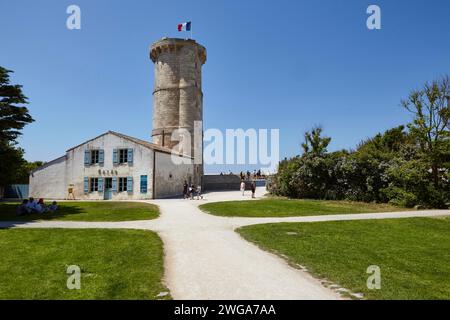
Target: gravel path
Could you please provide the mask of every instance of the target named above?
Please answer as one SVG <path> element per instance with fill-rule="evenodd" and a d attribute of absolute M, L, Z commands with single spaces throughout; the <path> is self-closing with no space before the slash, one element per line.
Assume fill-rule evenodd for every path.
<path fill-rule="evenodd" d="M 419 217 L 450 215 L 450 210 L 414 211 L 382 213 L 333 215 L 280 218 L 234 218 L 213 216 L 201 212 L 197 205 L 208 202 L 231 200 L 249 200 L 248 196 L 244 197 L 237 191 L 230 192 L 217 192 L 206 194 L 204 200 L 171 199 L 148 201 L 160 207 L 161 215 L 158 219 L 145 221 L 103 222 L 40 221 L 34 222 L 0 222 L 0 228 L 8 227 L 25 228 L 125 228 L 151 230 L 156 231 L 164 242 L 165 258 L 165 281 L 174 299 L 341 299 L 338 293 L 321 285 L 320 281 L 314 278 L 306 272 L 291 267 L 282 259 L 272 254 L 259 249 L 254 245 L 240 238 L 234 229 L 241 226 L 264 223 L 283 222 L 302 222 Z M 265 188 L 257 188 L 257 197 L 262 197 Z"/>

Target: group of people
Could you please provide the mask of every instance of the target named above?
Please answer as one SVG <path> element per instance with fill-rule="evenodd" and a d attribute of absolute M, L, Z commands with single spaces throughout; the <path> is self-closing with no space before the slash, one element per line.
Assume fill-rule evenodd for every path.
<path fill-rule="evenodd" d="M 247 171 L 245 174 L 242 170 L 240 173 L 240 176 L 241 180 L 259 179 L 264 178 L 264 177 L 261 172 L 261 170 L 254 170 L 252 174 L 250 171 Z"/>
<path fill-rule="evenodd" d="M 256 185 L 255 181 L 251 181 L 250 188 L 251 190 L 251 194 L 252 198 L 255 198 L 256 186 Z M 245 196 L 246 184 L 244 180 L 242 178 L 240 186 L 240 191 L 242 192 L 242 196 Z"/>
<path fill-rule="evenodd" d="M 30 199 L 24 199 L 21 204 L 17 207 L 17 215 L 21 216 L 29 214 L 38 213 L 55 212 L 58 208 L 57 202 L 53 201 L 51 205 L 47 206 L 44 202 L 44 199 L 40 198 L 37 202 L 33 197 L 28 198 Z"/>
<path fill-rule="evenodd" d="M 183 189 L 183 195 L 184 199 L 189 199 L 193 200 L 196 196 L 198 201 L 200 198 L 203 199 L 203 196 L 201 192 L 201 185 L 198 185 L 196 188 L 193 183 L 189 185 L 186 180 L 185 182 L 184 180 Z"/>

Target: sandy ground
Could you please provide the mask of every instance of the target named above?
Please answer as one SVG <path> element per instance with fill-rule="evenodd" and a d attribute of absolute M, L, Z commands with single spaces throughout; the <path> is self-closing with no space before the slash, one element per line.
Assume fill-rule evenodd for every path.
<path fill-rule="evenodd" d="M 125 228 L 151 230 L 156 231 L 164 242 L 165 258 L 165 281 L 174 299 L 341 299 L 340 295 L 334 291 L 325 287 L 308 273 L 290 266 L 284 260 L 273 254 L 264 251 L 244 240 L 233 230 L 237 227 L 254 224 L 280 222 L 301 222 L 418 217 L 450 215 L 450 210 L 432 210 L 383 213 L 330 215 L 286 218 L 254 218 L 220 217 L 204 214 L 197 206 L 208 202 L 251 199 L 249 193 L 244 197 L 237 191 L 208 193 L 202 200 L 169 199 L 149 201 L 160 206 L 161 215 L 158 219 L 145 221 L 105 222 L 40 221 L 34 222 L 0 222 L 0 227 L 39 228 Z M 257 198 L 261 198 L 265 191 L 264 188 L 257 188 Z"/>

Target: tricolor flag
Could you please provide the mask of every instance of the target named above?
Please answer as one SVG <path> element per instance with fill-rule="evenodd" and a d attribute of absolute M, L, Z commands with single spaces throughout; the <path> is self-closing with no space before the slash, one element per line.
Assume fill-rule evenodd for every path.
<path fill-rule="evenodd" d="M 190 31 L 191 29 L 191 22 L 190 21 L 188 22 L 183 23 L 179 24 L 178 25 L 178 30 L 179 32 L 184 31 Z"/>

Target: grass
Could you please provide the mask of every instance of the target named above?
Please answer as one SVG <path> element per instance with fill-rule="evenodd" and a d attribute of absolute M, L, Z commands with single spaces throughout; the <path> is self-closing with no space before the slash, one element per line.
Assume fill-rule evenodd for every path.
<path fill-rule="evenodd" d="M 286 217 L 301 216 L 320 215 L 341 214 L 364 213 L 379 212 L 400 211 L 409 210 L 404 208 L 400 208 L 385 204 L 367 203 L 360 202 L 340 201 L 312 200 L 268 199 L 264 199 L 256 201 L 235 201 L 208 203 L 199 206 L 201 209 L 207 213 L 219 216 L 248 217 Z"/>
<path fill-rule="evenodd" d="M 161 292 L 168 292 L 167 288 L 162 284 L 163 270 L 163 248 L 161 240 L 154 232 L 140 230 L 72 229 L 0 229 L 0 251 L 2 255 L 0 262 L 0 299 L 157 299 L 157 295 Z M 66 272 L 69 265 L 78 265 L 81 269 L 81 290 L 69 290 L 66 285 L 69 276 Z M 171 295 L 167 295 L 162 298 L 168 299 Z"/>
<path fill-rule="evenodd" d="M 22 216 L 17 216 L 16 209 L 19 203 L 7 202 L 0 202 L 0 221 L 20 221 L 43 220 L 81 221 L 125 221 L 153 219 L 159 217 L 159 211 L 157 205 L 139 202 L 102 202 L 104 201 L 92 202 L 65 201 L 58 203 L 58 209 L 55 213 L 33 214 Z"/>
<path fill-rule="evenodd" d="M 356 293 L 363 293 L 366 299 L 450 299 L 450 218 L 406 218 L 400 219 L 345 221 L 307 223 L 287 223 L 256 225 L 239 228 L 237 232 L 246 239 L 267 250 L 277 253 L 292 263 L 302 265 L 319 278 L 325 278 Z M 367 278 L 371 275 L 365 272 L 370 265 L 378 265 L 381 270 L 381 290 L 369 290 L 366 285 Z"/>

